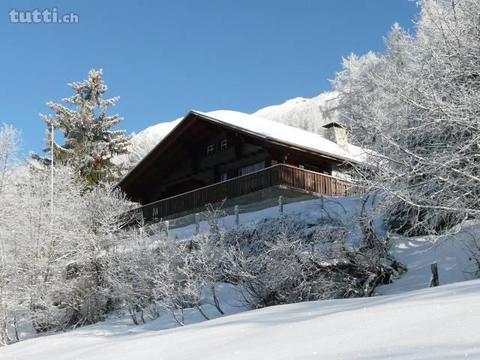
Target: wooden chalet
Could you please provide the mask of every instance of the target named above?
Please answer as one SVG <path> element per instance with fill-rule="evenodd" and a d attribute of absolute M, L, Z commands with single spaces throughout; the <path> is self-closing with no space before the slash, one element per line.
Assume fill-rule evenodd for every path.
<path fill-rule="evenodd" d="M 148 220 L 155 218 L 166 218 L 195 211 L 201 211 L 206 204 L 219 202 L 225 199 L 234 200 L 241 197 L 249 196 L 250 201 L 255 201 L 260 190 L 264 197 L 268 189 L 280 189 L 303 193 L 337 196 L 349 195 L 352 190 L 349 182 L 335 175 L 339 175 L 353 163 L 362 161 L 359 149 L 346 142 L 345 130 L 335 122 L 327 125 L 322 136 L 289 126 L 250 115 L 232 111 L 219 111 L 208 113 L 190 111 L 166 137 L 127 174 L 118 185 L 130 199 L 141 204 L 144 216 Z"/>

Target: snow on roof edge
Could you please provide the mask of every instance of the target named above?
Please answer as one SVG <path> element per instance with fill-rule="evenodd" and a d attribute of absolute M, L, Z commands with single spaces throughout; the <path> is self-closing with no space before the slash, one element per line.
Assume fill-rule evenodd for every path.
<path fill-rule="evenodd" d="M 360 154 L 356 156 L 349 151 L 342 148 L 334 142 L 318 134 L 295 127 L 267 119 L 254 115 L 244 113 L 230 110 L 219 110 L 206 113 L 196 110 L 191 110 L 190 112 L 207 118 L 211 120 L 242 131 L 246 131 L 257 137 L 261 137 L 268 140 L 272 140 L 293 146 L 300 147 L 324 155 L 349 162 L 358 163 L 362 163 L 365 161 Z M 241 126 L 244 124 L 237 124 L 243 120 L 250 120 L 258 122 L 263 122 L 263 125 L 269 125 L 277 130 L 280 129 L 290 132 L 296 135 L 302 135 L 308 138 L 318 141 L 320 145 L 326 146 L 338 151 L 328 151 L 320 147 L 310 146 L 297 141 L 293 141 L 286 136 L 280 136 L 266 132 L 257 131 L 248 126 Z M 232 121 L 216 114 L 227 114 L 235 116 L 240 116 L 246 118 L 239 121 Z M 361 152 L 362 149 L 354 145 L 348 144 L 350 149 Z"/>

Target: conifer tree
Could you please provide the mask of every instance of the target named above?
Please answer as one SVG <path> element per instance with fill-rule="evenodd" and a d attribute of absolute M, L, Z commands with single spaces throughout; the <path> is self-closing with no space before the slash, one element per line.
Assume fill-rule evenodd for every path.
<path fill-rule="evenodd" d="M 64 145 L 53 142 L 54 164 L 71 166 L 87 187 L 99 184 L 107 184 L 118 179 L 122 169 L 111 161 L 114 156 L 126 153 L 130 140 L 123 130 L 111 129 L 123 119 L 118 115 L 108 115 L 109 108 L 115 105 L 119 99 L 118 97 L 103 99 L 108 87 L 103 80 L 103 71 L 93 69 L 89 71 L 88 80 L 68 84 L 74 92 L 73 96 L 63 99 L 64 104 L 52 102 L 46 104 L 55 113 L 52 115 L 41 115 L 42 120 L 47 124 L 47 145 L 44 151 L 51 155 L 51 146 L 52 126 L 62 133 Z M 34 153 L 34 159 L 39 160 L 45 165 L 50 165 L 50 156 L 42 157 Z"/>

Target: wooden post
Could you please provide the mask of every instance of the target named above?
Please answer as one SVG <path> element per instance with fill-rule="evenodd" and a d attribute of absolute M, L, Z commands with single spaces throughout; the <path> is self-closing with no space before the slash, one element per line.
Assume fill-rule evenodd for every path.
<path fill-rule="evenodd" d="M 200 215 L 199 213 L 195 213 L 194 218 L 195 224 L 195 228 L 194 235 L 198 235 L 200 231 L 200 223 L 199 219 Z"/>
<path fill-rule="evenodd" d="M 434 287 L 439 286 L 439 282 L 438 267 L 436 262 L 435 262 L 431 264 L 431 268 L 432 276 L 430 282 L 430 287 Z"/>
<path fill-rule="evenodd" d="M 238 226 L 239 226 L 239 206 L 237 205 L 234 206 L 235 221 L 235 225 Z"/>
<path fill-rule="evenodd" d="M 280 195 L 278 199 L 279 211 L 280 215 L 283 215 L 284 209 L 284 199 L 282 195 Z"/>
<path fill-rule="evenodd" d="M 167 220 L 164 222 L 165 226 L 165 232 L 168 239 L 169 236 L 169 225 L 170 225 L 168 220 Z"/>

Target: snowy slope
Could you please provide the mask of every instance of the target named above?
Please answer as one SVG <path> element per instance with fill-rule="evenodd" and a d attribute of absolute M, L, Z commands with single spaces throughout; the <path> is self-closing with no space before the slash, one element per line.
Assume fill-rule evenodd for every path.
<path fill-rule="evenodd" d="M 380 359 L 386 358 L 405 359 L 448 359 L 460 357 L 480 358 L 480 335 L 477 330 L 480 318 L 480 281 L 460 282 L 470 277 L 471 264 L 464 242 L 472 238 L 469 234 L 480 231 L 480 224 L 470 223 L 451 236 L 436 242 L 428 238 L 396 238 L 391 252 L 410 269 L 393 284 L 380 287 L 376 293 L 390 295 L 370 298 L 323 301 L 275 307 L 256 311 L 246 311 L 236 287 L 220 283 L 217 288 L 223 309 L 229 316 L 220 318 L 213 306 L 204 305 L 204 309 L 213 320 L 205 322 L 195 309 L 186 310 L 186 327 L 179 328 L 167 313 L 159 319 L 140 326 L 133 326 L 128 318 L 115 319 L 67 333 L 24 341 L 0 350 L 0 359 L 36 359 L 41 360 L 70 359 L 95 360 L 109 358 L 117 360 L 134 358 L 143 359 L 345 359 L 357 358 Z M 285 215 L 299 217 L 310 223 L 317 223 L 328 214 L 347 224 L 358 215 L 363 201 L 353 198 L 325 198 L 285 204 Z M 278 207 L 273 207 L 240 215 L 240 222 L 246 225 L 264 219 L 278 217 Z M 427 289 L 430 275 L 429 264 L 438 261 L 441 284 L 457 283 L 434 289 Z M 191 236 L 194 225 L 172 230 L 172 235 L 181 238 Z M 234 216 L 228 216 L 220 221 L 221 227 L 233 228 Z M 201 232 L 209 226 L 202 221 Z M 354 238 L 356 230 L 352 227 Z"/>
<path fill-rule="evenodd" d="M 393 254 L 407 265 L 409 270 L 393 284 L 380 287 L 376 293 L 386 295 L 369 298 L 323 301 L 273 307 L 254 311 L 246 311 L 236 287 L 219 283 L 218 290 L 222 306 L 229 316 L 221 317 L 212 306 L 204 305 L 204 309 L 213 320 L 205 322 L 195 309 L 186 310 L 186 327 L 179 328 L 167 314 L 142 326 L 133 326 L 128 318 L 115 319 L 62 334 L 33 339 L 0 349 L 0 359 L 72 360 L 127 359 L 273 359 L 351 359 L 355 358 L 374 359 L 451 359 L 461 357 L 480 358 L 480 281 L 459 282 L 471 277 L 471 262 L 464 241 L 471 240 L 471 234 L 480 231 L 480 224 L 468 223 L 454 234 L 438 242 L 428 238 L 394 239 Z M 318 223 L 327 213 L 347 224 L 358 215 L 363 202 L 354 198 L 325 198 L 298 202 L 285 205 L 285 215 L 300 217 L 310 223 Z M 240 222 L 245 225 L 267 218 L 278 217 L 278 207 L 273 207 L 240 215 Z M 429 264 L 434 261 L 438 262 L 441 284 L 455 283 L 434 289 L 427 289 L 430 276 Z M 192 235 L 192 226 L 172 230 L 172 234 L 181 238 Z M 234 217 L 228 216 L 219 223 L 226 228 L 233 227 Z M 207 224 L 202 222 L 201 231 L 206 230 Z"/>
<path fill-rule="evenodd" d="M 402 274 L 394 283 L 380 286 L 376 291 L 376 295 L 386 295 L 397 294 L 408 291 L 423 289 L 429 286 L 431 274 L 430 265 L 435 261 L 438 265 L 439 277 L 441 285 L 475 279 L 475 263 L 471 258 L 470 248 L 471 248 L 472 234 L 480 234 L 480 224 L 473 222 L 467 222 L 461 228 L 456 230 L 451 234 L 439 239 L 432 237 L 406 237 L 390 235 L 391 247 L 390 251 L 394 258 L 407 266 L 408 271 Z M 319 224 L 331 217 L 335 218 L 351 230 L 347 241 L 352 244 L 358 244 L 362 238 L 361 228 L 358 221 L 362 206 L 362 199 L 353 197 L 325 197 L 321 199 L 307 200 L 290 203 L 284 206 L 284 215 L 291 217 L 295 217 L 309 224 Z M 278 206 L 273 206 L 261 210 L 241 213 L 239 217 L 239 224 L 250 227 L 264 219 L 276 219 L 279 215 Z M 194 224 L 171 229 L 171 237 L 181 240 L 189 239 L 195 231 Z M 229 215 L 219 219 L 220 226 L 225 229 L 231 229 L 235 227 L 235 215 Z M 381 214 L 377 214 L 374 219 L 374 224 L 378 236 L 384 234 L 383 221 Z M 209 228 L 208 221 L 201 221 L 199 225 L 200 233 L 207 233 Z M 367 203 L 367 209 L 371 209 L 372 203 Z M 171 226 L 175 227 L 175 220 L 170 221 Z"/>
<path fill-rule="evenodd" d="M 298 97 L 287 101 L 282 104 L 270 106 L 260 109 L 252 114 L 254 115 L 285 124 L 301 128 L 305 130 L 322 134 L 322 125 L 332 121 L 338 121 L 337 114 L 334 110 L 336 106 L 336 98 L 339 94 L 333 91 L 324 93 L 312 98 L 306 98 Z"/>
<path fill-rule="evenodd" d="M 270 106 L 260 109 L 253 114 L 260 117 L 313 132 L 322 134 L 321 126 L 328 122 L 337 120 L 335 112 L 327 114 L 325 110 L 330 109 L 335 106 L 335 97 L 338 95 L 334 92 L 326 92 L 312 98 L 296 98 L 289 100 L 282 104 Z M 119 156 L 113 160 L 124 165 L 129 169 L 136 164 L 175 127 L 182 118 L 172 121 L 162 122 L 147 128 L 137 134 L 133 134 L 132 140 L 132 144 L 130 148 L 131 154 Z M 209 114 L 214 112 L 206 112 Z"/>
<path fill-rule="evenodd" d="M 392 254 L 395 258 L 408 266 L 408 271 L 392 284 L 382 286 L 376 290 L 376 294 L 398 294 L 404 292 L 423 288 L 429 285 L 431 274 L 430 265 L 435 261 L 438 266 L 440 284 L 448 284 L 473 279 L 475 278 L 476 274 L 475 262 L 471 260 L 471 253 L 468 249 L 472 247 L 472 234 L 476 234 L 480 233 L 480 224 L 472 222 L 468 222 L 452 234 L 436 240 L 429 237 L 415 237 L 409 238 L 399 237 L 393 240 Z"/>
<path fill-rule="evenodd" d="M 246 312 L 180 328 L 156 331 L 151 327 L 140 332 L 129 332 L 127 327 L 107 325 L 87 327 L 73 332 L 30 340 L 0 349 L 0 358 L 4 360 L 97 360 L 166 359 L 170 360 L 191 359 L 231 360 L 260 359 L 265 360 L 318 359 L 433 359 L 480 358 L 480 281 L 476 280 L 395 295 L 367 298 L 324 301 L 278 306 Z"/>

